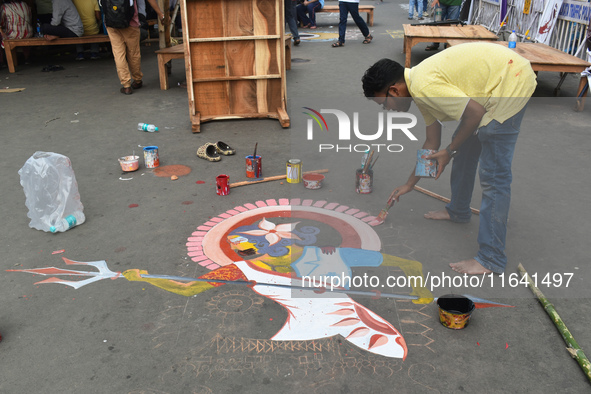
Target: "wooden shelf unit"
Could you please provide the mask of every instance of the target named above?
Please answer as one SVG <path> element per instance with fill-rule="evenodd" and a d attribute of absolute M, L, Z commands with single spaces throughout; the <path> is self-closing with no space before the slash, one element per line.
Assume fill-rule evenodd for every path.
<path fill-rule="evenodd" d="M 289 127 L 290 122 L 286 110 L 286 76 L 283 0 L 181 0 L 182 11 L 183 39 L 185 43 L 185 59 L 189 108 L 193 132 L 200 132 L 200 123 L 215 120 L 249 118 L 274 118 L 279 120 L 282 127 Z"/>

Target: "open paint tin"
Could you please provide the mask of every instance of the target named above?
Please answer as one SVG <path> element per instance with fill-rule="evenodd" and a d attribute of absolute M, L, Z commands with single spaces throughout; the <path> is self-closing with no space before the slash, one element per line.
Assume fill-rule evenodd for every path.
<path fill-rule="evenodd" d="M 304 174 L 302 177 L 305 188 L 313 190 L 320 189 L 322 186 L 322 181 L 324 180 L 325 176 L 321 174 L 315 173 L 312 173 L 308 174 Z"/>
<path fill-rule="evenodd" d="M 458 330 L 466 327 L 470 321 L 471 315 L 475 308 L 474 303 L 469 298 L 459 295 L 449 294 L 438 298 L 437 300 L 437 304 L 439 308 L 439 316 L 441 324 L 445 327 Z"/>
<path fill-rule="evenodd" d="M 125 172 L 130 172 L 138 170 L 139 166 L 139 156 L 135 156 L 131 155 L 129 156 L 125 156 L 118 159 L 122 169 Z"/>
<path fill-rule="evenodd" d="M 254 156 L 250 155 L 246 157 L 246 176 L 249 178 L 258 178 L 262 176 L 262 157 L 259 155 Z"/>

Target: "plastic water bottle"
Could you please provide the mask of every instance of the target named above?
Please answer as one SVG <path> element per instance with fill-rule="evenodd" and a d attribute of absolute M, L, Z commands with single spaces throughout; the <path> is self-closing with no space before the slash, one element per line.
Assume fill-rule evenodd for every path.
<path fill-rule="evenodd" d="M 38 20 L 36 27 L 36 37 L 42 37 L 41 30 L 41 26 L 39 21 Z"/>
<path fill-rule="evenodd" d="M 50 231 L 53 233 L 60 232 L 64 232 L 77 225 L 83 224 L 85 220 L 85 216 L 82 211 L 77 211 L 67 216 L 58 221 L 55 225 L 50 227 Z"/>
<path fill-rule="evenodd" d="M 438 7 L 435 8 L 434 13 L 434 21 L 437 22 L 441 22 L 442 20 L 442 8 L 438 6 Z"/>
<path fill-rule="evenodd" d="M 138 130 L 142 131 L 153 132 L 158 131 L 158 127 L 152 124 L 142 123 L 138 123 Z"/>
<path fill-rule="evenodd" d="M 509 37 L 508 42 L 508 48 L 516 48 L 517 34 L 516 36 L 515 30 L 513 30 Z"/>
<path fill-rule="evenodd" d="M 363 169 L 369 155 L 369 150 L 370 149 L 366 150 L 363 156 L 362 155 L 361 164 L 361 168 Z"/>

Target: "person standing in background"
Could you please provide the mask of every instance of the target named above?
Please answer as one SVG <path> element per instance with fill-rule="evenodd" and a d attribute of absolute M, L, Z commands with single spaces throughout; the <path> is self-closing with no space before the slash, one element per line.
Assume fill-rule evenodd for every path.
<path fill-rule="evenodd" d="M 339 23 L 339 36 L 338 41 L 332 44 L 332 47 L 343 47 L 345 42 L 347 19 L 349 13 L 365 38 L 362 44 L 370 44 L 373 38 L 365 21 L 359 14 L 358 7 L 359 9 L 359 0 L 340 0 L 339 3 L 340 18 Z"/>
<path fill-rule="evenodd" d="M 298 30 L 297 26 L 296 15 L 296 0 L 284 0 L 284 8 L 285 20 L 290 30 L 294 44 L 296 46 L 300 44 L 300 39 Z"/>
<path fill-rule="evenodd" d="M 132 94 L 134 89 L 140 89 L 143 85 L 141 67 L 140 34 L 138 11 L 137 3 L 134 0 L 133 9 L 133 15 L 128 27 L 122 28 L 109 27 L 109 23 L 106 19 L 107 30 L 111 43 L 114 58 L 121 85 L 120 92 L 126 95 Z M 156 0 L 148 0 L 149 3 L 157 13 L 158 17 L 159 23 L 163 23 L 165 19 L 165 15 L 160 9 Z M 103 7 L 105 3 L 101 3 Z"/>
<path fill-rule="evenodd" d="M 433 7 L 435 8 L 440 7 L 442 10 L 442 16 L 441 21 L 452 20 L 459 20 L 460 11 L 462 0 L 433 0 Z M 435 51 L 439 49 L 439 42 L 434 42 L 425 48 L 426 51 Z M 447 43 L 444 47 L 448 47 Z"/>
<path fill-rule="evenodd" d="M 414 19 L 414 14 L 416 8 L 419 20 L 423 20 L 423 7 L 424 1 L 422 0 L 409 0 L 409 10 L 408 19 L 410 20 Z"/>

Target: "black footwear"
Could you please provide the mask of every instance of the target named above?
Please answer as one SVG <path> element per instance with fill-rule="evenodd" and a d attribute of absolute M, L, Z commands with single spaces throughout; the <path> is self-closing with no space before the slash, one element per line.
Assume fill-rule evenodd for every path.
<path fill-rule="evenodd" d="M 133 89 L 130 87 L 122 87 L 120 90 L 121 93 L 127 95 L 131 95 L 133 93 Z"/>
<path fill-rule="evenodd" d="M 214 144 L 216 148 L 216 151 L 220 154 L 228 156 L 229 155 L 234 155 L 236 152 L 236 150 L 225 143 L 221 141 L 219 141 Z"/>
<path fill-rule="evenodd" d="M 294 45 L 297 46 L 300 44 L 300 39 L 294 39 Z"/>
<path fill-rule="evenodd" d="M 131 85 L 132 88 L 135 89 L 140 89 L 143 85 L 143 81 L 141 80 L 139 81 L 134 81 Z"/>

